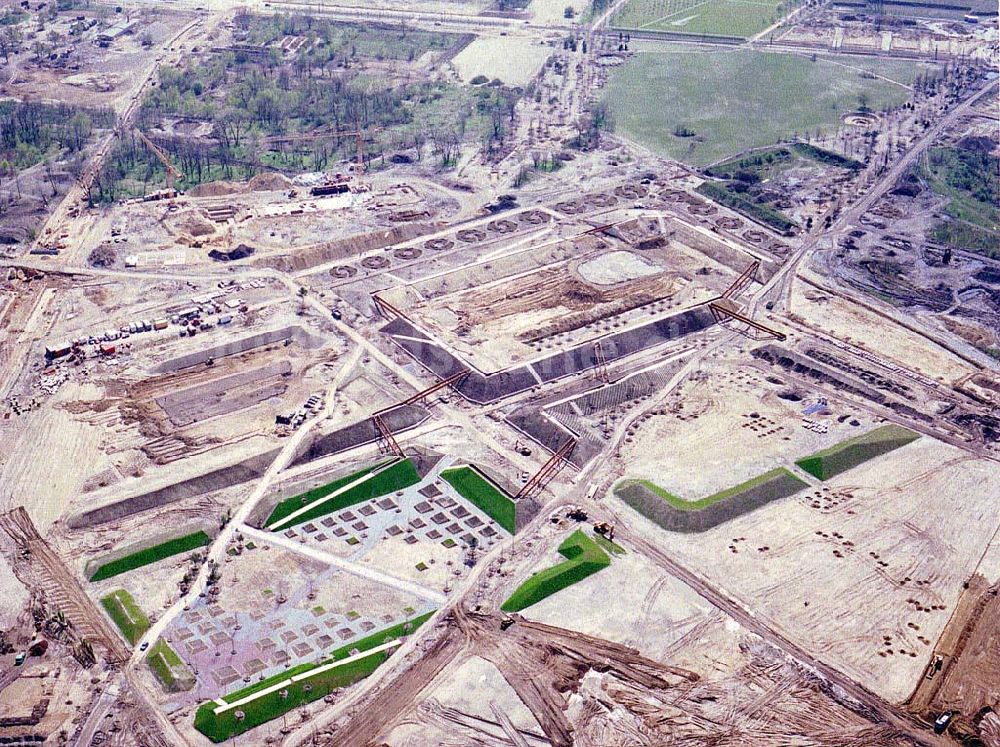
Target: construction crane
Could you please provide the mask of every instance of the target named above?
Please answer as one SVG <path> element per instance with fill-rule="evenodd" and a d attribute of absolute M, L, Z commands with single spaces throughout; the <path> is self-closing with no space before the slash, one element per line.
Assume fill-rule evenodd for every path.
<path fill-rule="evenodd" d="M 316 131 L 309 133 L 286 135 L 276 135 L 263 138 L 262 142 L 266 145 L 278 145 L 286 143 L 345 137 L 354 137 L 356 142 L 356 154 L 355 179 L 360 185 L 364 168 L 364 145 L 365 133 L 359 126 L 357 129 L 331 132 L 323 131 Z"/>
<path fill-rule="evenodd" d="M 708 305 L 714 319 L 718 324 L 730 320 L 740 322 L 748 326 L 747 333 L 758 339 L 761 335 L 783 341 L 787 338 L 785 334 L 744 315 L 741 308 L 734 300 L 741 292 L 754 282 L 761 263 L 757 259 L 718 297 L 709 301 Z"/>
<path fill-rule="evenodd" d="M 146 135 L 136 128 L 132 129 L 147 147 L 163 164 L 166 170 L 166 184 L 168 190 L 173 190 L 174 178 L 183 178 L 183 173 L 173 166 L 165 152 L 149 139 Z"/>
<path fill-rule="evenodd" d="M 515 502 L 535 496 L 543 490 L 547 485 L 569 461 L 569 456 L 577 445 L 578 439 L 572 436 L 557 449 L 550 458 L 528 482 L 524 484 L 515 497 Z"/>
<path fill-rule="evenodd" d="M 438 392 L 450 387 L 457 390 L 466 377 L 471 373 L 468 369 L 464 369 L 439 381 L 407 398 L 376 412 L 371 416 L 376 436 L 376 442 L 380 452 L 385 453 L 391 453 L 402 458 L 405 454 L 397 442 L 385 418 L 390 413 L 400 408 L 422 402 Z"/>

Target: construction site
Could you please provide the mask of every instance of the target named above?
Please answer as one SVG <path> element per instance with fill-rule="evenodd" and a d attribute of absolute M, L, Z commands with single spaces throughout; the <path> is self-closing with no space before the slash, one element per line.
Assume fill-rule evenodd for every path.
<path fill-rule="evenodd" d="M 1000 666 L 996 658 L 1000 539 L 1000 266 L 997 14 L 988 4 L 893 3 L 739 4 L 682 0 L 320 3 L 153 2 L 137 5 L 12 2 L 0 8 L 0 585 L 0 742 L 6 745 L 255 745 L 580 747 L 788 745 L 827 747 L 1000 746 Z M 830 89 L 807 106 L 761 102 L 796 96 L 801 82 Z M 663 113 L 637 101 L 674 101 Z"/>

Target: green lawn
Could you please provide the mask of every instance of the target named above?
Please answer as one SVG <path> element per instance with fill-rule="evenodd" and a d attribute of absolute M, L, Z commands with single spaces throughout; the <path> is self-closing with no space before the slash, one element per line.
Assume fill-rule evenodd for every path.
<path fill-rule="evenodd" d="M 581 531 L 576 529 L 559 547 L 558 552 L 568 560 L 532 575 L 500 606 L 503 611 L 510 612 L 521 611 L 554 594 L 601 570 L 610 564 L 610 557 L 596 542 Z"/>
<path fill-rule="evenodd" d="M 391 651 L 382 651 L 312 677 L 292 683 L 282 689 L 288 694 L 283 698 L 280 691 L 266 694 L 237 708 L 215 715 L 214 710 L 218 705 L 213 701 L 205 702 L 197 709 L 194 724 L 196 729 L 214 742 L 222 742 L 276 718 L 298 707 L 324 697 L 335 689 L 347 686 L 368 676 L 391 655 Z M 353 650 L 363 653 L 392 640 L 410 634 L 430 618 L 434 612 L 430 612 L 391 627 L 338 649 L 318 663 L 303 663 L 264 680 L 226 695 L 222 700 L 232 703 L 298 675 L 335 661 L 348 658 Z M 244 715 L 242 719 L 237 718 L 238 711 Z"/>
<path fill-rule="evenodd" d="M 149 620 L 126 589 L 119 589 L 100 599 L 101 604 L 129 643 L 134 645 L 150 627 Z"/>
<path fill-rule="evenodd" d="M 159 638 L 151 648 L 147 656 L 148 665 L 165 690 L 169 692 L 177 692 L 189 690 L 194 686 L 195 682 L 194 676 L 176 653 L 163 638 Z"/>
<path fill-rule="evenodd" d="M 641 484 L 654 493 L 662 498 L 674 508 L 684 511 L 697 511 L 772 480 L 781 475 L 788 477 L 798 482 L 803 482 L 787 469 L 780 467 L 750 479 L 744 482 L 697 500 L 686 500 L 668 492 L 651 481 L 645 480 L 635 480 L 629 481 Z M 804 488 L 805 483 L 801 483 Z"/>
<path fill-rule="evenodd" d="M 516 506 L 511 498 L 483 476 L 480 472 L 470 466 L 442 470 L 441 477 L 453 487 L 464 498 L 486 513 L 511 534 L 516 532 Z"/>
<path fill-rule="evenodd" d="M 796 461 L 796 465 L 819 480 L 826 480 L 876 457 L 903 446 L 919 438 L 919 434 L 913 432 L 901 426 L 889 424 L 857 437 L 846 440 L 831 447 Z"/>
<path fill-rule="evenodd" d="M 907 88 L 885 81 L 862 77 L 861 71 L 820 58 L 815 61 L 796 55 L 749 51 L 694 51 L 669 44 L 633 41 L 636 54 L 614 71 L 605 89 L 618 131 L 650 149 L 696 166 L 703 166 L 752 148 L 768 146 L 798 134 L 834 131 L 840 124 L 841 116 L 865 104 L 876 111 L 904 103 L 910 97 Z M 686 129 L 695 133 L 691 138 L 673 134 Z"/>
<path fill-rule="evenodd" d="M 338 489 L 367 474 L 379 471 L 366 481 L 301 514 L 283 527 L 298 525 L 365 501 L 385 495 L 415 484 L 421 479 L 410 459 L 403 459 L 383 467 L 384 463 L 369 467 L 303 494 L 292 497 L 281 502 L 272 512 L 265 525 L 269 527 L 311 502 L 329 495 Z"/>
<path fill-rule="evenodd" d="M 746 38 L 760 33 L 777 21 L 785 14 L 786 4 L 778 0 L 631 0 L 612 18 L 612 26 L 616 28 L 649 30 L 698 35 L 710 35 Z"/>
<path fill-rule="evenodd" d="M 90 576 L 90 581 L 94 582 L 106 579 L 164 559 L 176 555 L 211 544 L 211 538 L 203 531 L 199 531 L 169 540 L 102 565 Z"/>

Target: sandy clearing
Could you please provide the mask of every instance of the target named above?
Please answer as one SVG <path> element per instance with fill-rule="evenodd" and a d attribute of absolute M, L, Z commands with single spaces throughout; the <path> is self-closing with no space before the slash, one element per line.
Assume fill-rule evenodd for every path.
<path fill-rule="evenodd" d="M 544 62 L 552 52 L 551 48 L 529 39 L 509 37 L 479 38 L 472 42 L 455 57 L 453 62 L 462 80 L 466 83 L 478 75 L 484 75 L 490 79 L 498 78 L 509 86 L 527 84 L 539 70 Z"/>

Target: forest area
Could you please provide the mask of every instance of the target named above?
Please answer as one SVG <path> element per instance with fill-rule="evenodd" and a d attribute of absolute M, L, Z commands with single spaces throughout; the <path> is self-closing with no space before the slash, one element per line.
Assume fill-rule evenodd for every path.
<path fill-rule="evenodd" d="M 44 166 L 53 197 L 56 193 L 55 178 L 56 165 L 68 161 L 69 170 L 74 171 L 74 164 L 96 130 L 114 126 L 115 114 L 110 110 L 7 100 L 0 102 L 0 215 L 21 198 L 23 187 L 19 176 L 25 171 L 40 164 Z"/>
<path fill-rule="evenodd" d="M 461 143 L 474 139 L 488 152 L 503 149 L 521 90 L 498 85 L 464 86 L 444 76 L 433 76 L 417 63 L 425 53 L 444 60 L 470 41 L 466 36 L 413 30 L 405 27 L 364 27 L 296 16 L 256 17 L 241 13 L 231 46 L 212 50 L 179 69 L 166 69 L 141 106 L 136 126 L 169 155 L 175 167 L 183 173 L 182 188 L 217 179 L 247 179 L 267 169 L 290 174 L 338 169 L 339 162 L 353 160 L 356 150 L 355 129 L 364 132 L 365 169 L 381 168 L 389 153 L 419 161 L 428 150 L 443 168 L 454 163 Z M 118 144 L 95 183 L 90 199 L 105 202 L 144 193 L 164 181 L 164 165 L 137 137 L 126 137 Z M 179 130 L 192 125 L 209 125 L 195 137 Z"/>

